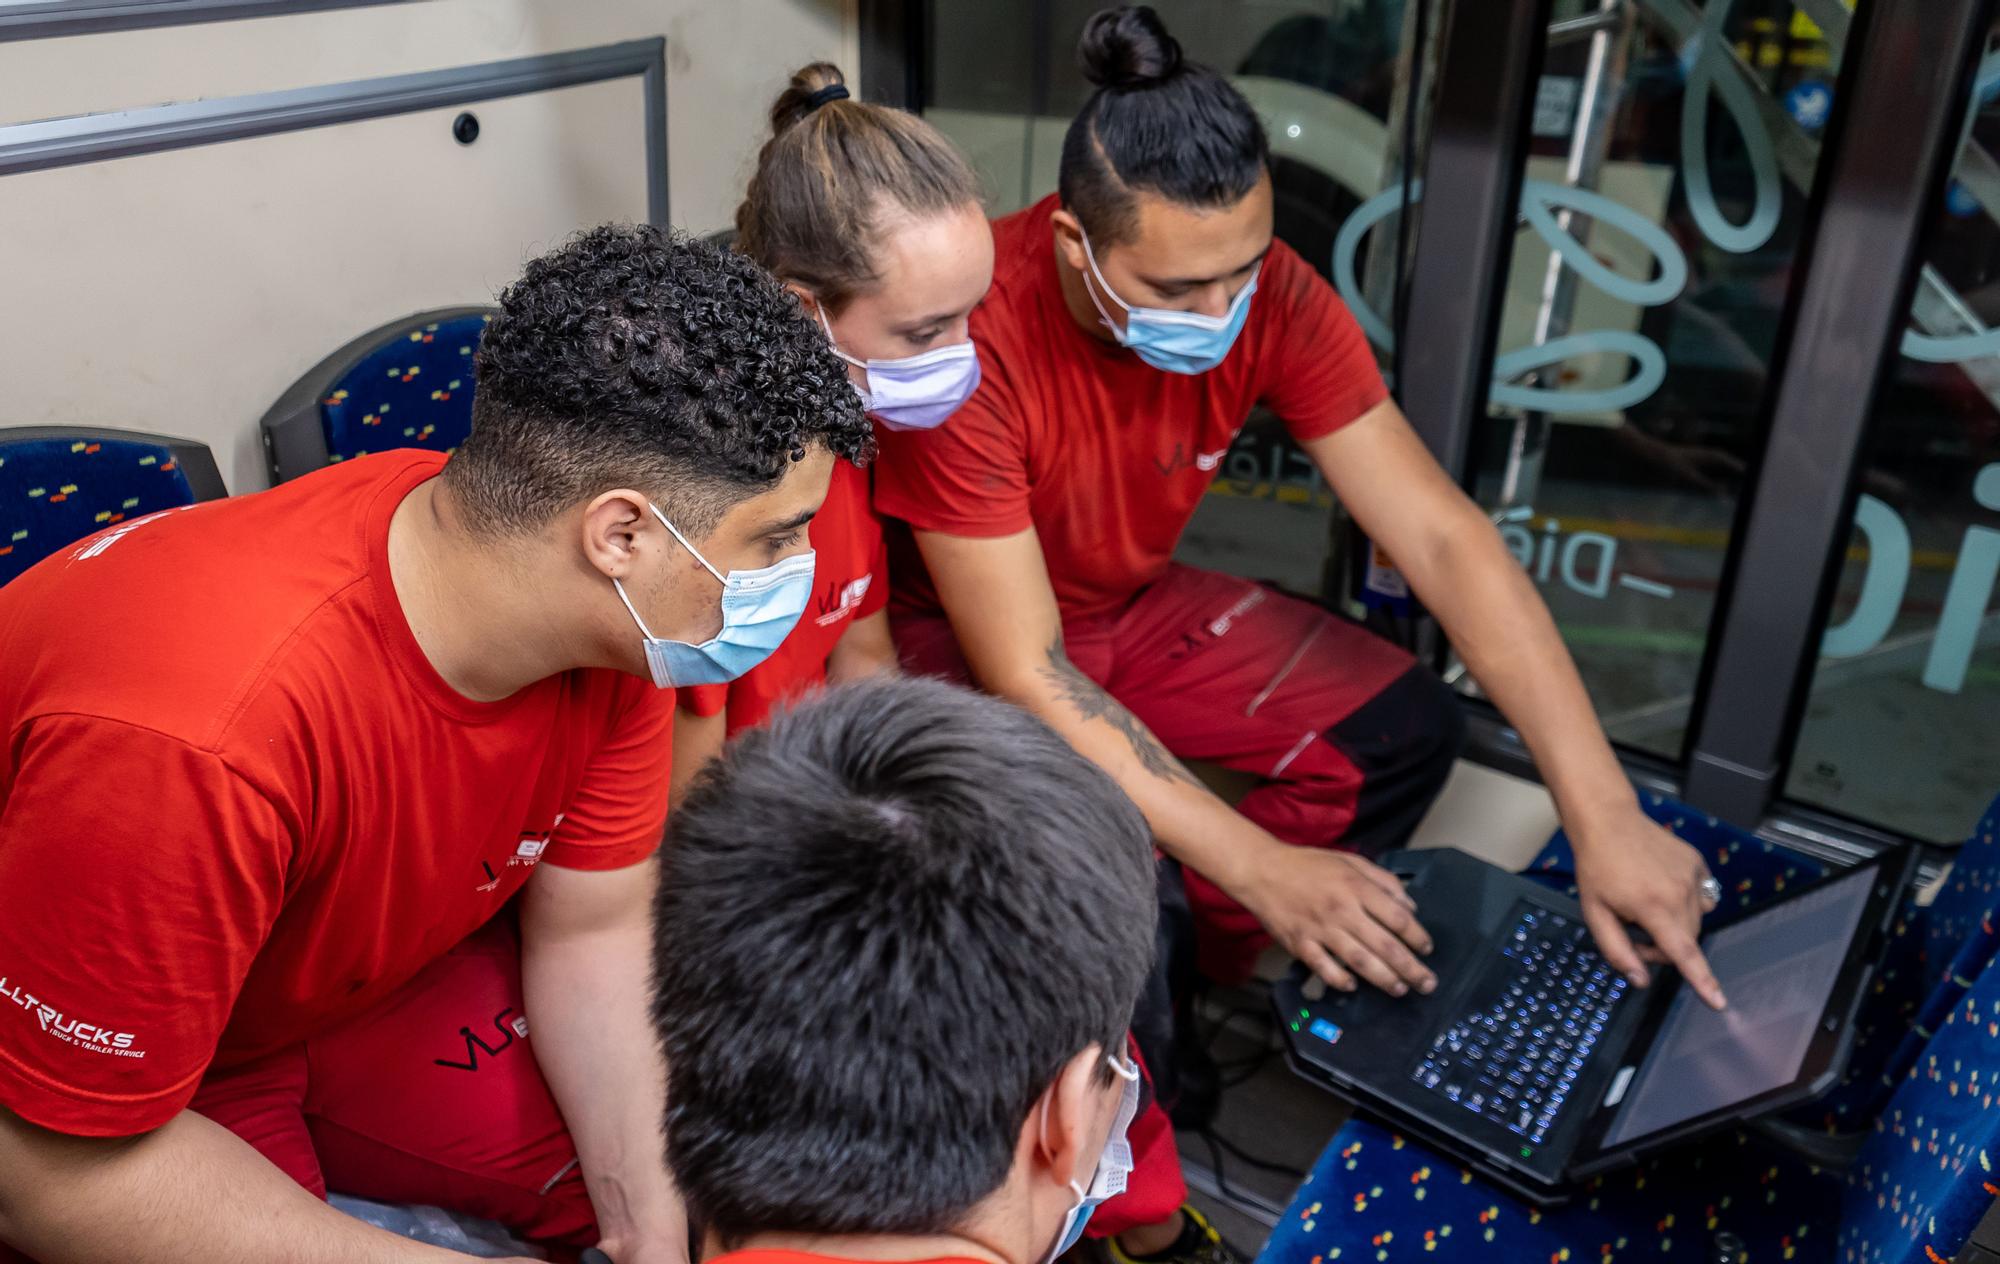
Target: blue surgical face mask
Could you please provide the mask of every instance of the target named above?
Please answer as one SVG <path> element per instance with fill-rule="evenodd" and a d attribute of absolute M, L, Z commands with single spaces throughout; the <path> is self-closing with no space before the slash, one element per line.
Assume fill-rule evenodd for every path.
<path fill-rule="evenodd" d="M 818 308 L 819 319 L 836 354 L 846 362 L 864 370 L 868 386 L 856 388 L 865 410 L 891 430 L 925 430 L 935 428 L 968 400 L 982 379 L 978 356 L 970 340 L 939 348 L 914 356 L 890 360 L 859 360 L 841 351 L 835 339 L 823 307 Z"/>
<path fill-rule="evenodd" d="M 1251 297 L 1256 289 L 1262 265 L 1236 294 L 1227 311 L 1219 317 L 1172 310 L 1131 306 L 1122 300 L 1104 280 L 1086 234 L 1082 238 L 1092 277 L 1105 294 L 1127 314 L 1123 329 L 1112 320 L 1088 282 L 1085 287 L 1103 322 L 1120 344 L 1134 351 L 1144 362 L 1164 371 L 1190 375 L 1203 373 L 1217 366 L 1228 354 L 1246 322 Z"/>
<path fill-rule="evenodd" d="M 1050 1264 L 1077 1242 L 1097 1206 L 1124 1191 L 1133 1166 L 1133 1158 L 1126 1131 L 1136 1115 L 1139 1098 L 1140 1072 L 1137 1066 L 1106 1055 L 1107 1063 L 1124 1081 L 1123 1098 L 1088 1188 L 1073 1180 L 1069 1184 L 1078 1200 L 1067 1215 L 1055 1245 L 1042 1264 Z"/>
<path fill-rule="evenodd" d="M 721 603 L 723 626 L 714 638 L 697 645 L 652 636 L 615 576 L 613 586 L 642 633 L 648 666 L 655 686 L 666 688 L 725 683 L 744 675 L 770 655 L 794 628 L 810 599 L 816 555 L 810 550 L 768 567 L 723 574 L 715 569 L 655 506 L 648 506 L 666 528 L 724 587 Z"/>

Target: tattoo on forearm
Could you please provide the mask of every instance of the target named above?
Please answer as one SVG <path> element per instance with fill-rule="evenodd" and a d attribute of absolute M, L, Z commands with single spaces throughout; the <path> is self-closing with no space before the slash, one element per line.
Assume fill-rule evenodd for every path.
<path fill-rule="evenodd" d="M 1047 663 L 1039 669 L 1041 675 L 1058 689 L 1063 699 L 1085 717 L 1103 720 L 1124 737 L 1144 768 L 1153 775 L 1165 780 L 1176 780 L 1201 788 L 1202 783 L 1152 735 L 1134 715 L 1070 662 L 1066 655 L 1062 639 L 1059 633 L 1047 650 Z"/>

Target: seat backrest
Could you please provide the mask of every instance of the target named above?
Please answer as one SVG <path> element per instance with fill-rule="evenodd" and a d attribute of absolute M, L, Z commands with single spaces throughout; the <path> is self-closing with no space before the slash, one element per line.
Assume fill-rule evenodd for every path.
<path fill-rule="evenodd" d="M 1696 849 L 1723 887 L 1725 897 L 1709 917 L 1718 921 L 1769 902 L 1787 889 L 1823 876 L 1827 868 L 1816 860 L 1784 848 L 1707 813 L 1656 792 L 1640 792 L 1639 806 L 1650 818 Z M 1565 830 L 1559 829 L 1521 875 L 1577 897 L 1574 851 Z"/>
<path fill-rule="evenodd" d="M 1883 1111 L 1848 1177 L 1836 1258 L 1858 1264 L 1922 1264 L 1953 1259 L 2000 1191 L 2000 1175 L 1992 1169 L 2000 1150 L 2000 1109 L 1995 1108 L 1996 1081 L 2000 1081 L 2000 970 L 1985 970 L 1958 996 Z"/>
<path fill-rule="evenodd" d="M 1967 840 L 1957 849 L 1948 872 L 1928 907 L 1909 903 L 1894 923 L 1891 941 L 1877 975 L 1876 999 L 1864 1008 L 1859 1036 L 1846 1081 L 1806 1115 L 1831 1130 L 1845 1132 L 1878 1115 L 1957 1003 L 1993 962 L 2000 947 L 2000 798 L 1996 798 Z"/>
<path fill-rule="evenodd" d="M 464 440 L 470 429 L 473 392 L 473 357 L 493 308 L 467 307 L 431 310 L 383 325 L 353 340 L 316 365 L 286 392 L 261 421 L 272 482 L 286 481 L 334 462 L 390 449 L 420 447 L 448 453 Z"/>
<path fill-rule="evenodd" d="M 1953 857 L 1951 869 L 1924 915 L 1927 960 L 1933 964 L 1936 982 L 1962 991 L 1991 962 L 2000 943 L 2000 929 L 1995 929 L 2000 906 L 2000 795 L 1996 797 L 1977 826 Z"/>
<path fill-rule="evenodd" d="M 101 529 L 157 512 L 226 495 L 214 458 L 208 447 L 193 440 L 110 429 L 29 427 L 0 429 L 0 584 L 6 584 L 41 559 Z"/>

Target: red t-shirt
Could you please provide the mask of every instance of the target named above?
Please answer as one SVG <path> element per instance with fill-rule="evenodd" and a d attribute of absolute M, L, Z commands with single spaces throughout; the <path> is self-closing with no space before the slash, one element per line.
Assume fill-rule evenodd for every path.
<path fill-rule="evenodd" d="M 1165 571 L 1177 542 L 1254 404 L 1270 407 L 1300 442 L 1319 438 L 1346 425 L 1388 397 L 1364 335 L 1330 286 L 1281 241 L 1272 243 L 1245 325 L 1228 357 L 1214 370 L 1194 376 L 1165 372 L 1078 327 L 1059 289 L 1050 217 L 1059 204 L 1053 196 L 994 223 L 997 265 L 993 287 L 970 321 L 984 379 L 972 399 L 935 431 L 883 433 L 875 478 L 875 505 L 882 514 L 916 528 L 969 537 L 997 537 L 1035 527 L 1064 619 L 1113 611 Z M 894 603 L 898 611 L 935 612 L 939 607 L 927 574 L 897 550 Z"/>
<path fill-rule="evenodd" d="M 267 492 L 134 520 L 49 557 L 0 592 L 0 1106 L 71 1135 L 128 1135 L 160 1125 L 184 1107 L 208 1065 L 229 1066 L 285 1046 L 372 1004 L 487 920 L 528 878 L 538 860 L 586 870 L 629 866 L 653 853 L 665 822 L 673 697 L 638 678 L 601 670 L 569 671 L 490 704 L 455 693 L 428 663 L 405 619 L 387 568 L 387 526 L 402 497 L 443 468 L 439 454 L 397 451 L 343 463 Z"/>
<path fill-rule="evenodd" d="M 681 704 L 697 715 L 711 716 L 726 708 L 728 734 L 762 723 L 775 708 L 825 681 L 828 657 L 843 634 L 857 620 L 883 610 L 888 600 L 886 553 L 880 522 L 869 505 L 869 474 L 848 461 L 836 461 L 826 501 L 807 529 L 815 554 L 814 600 L 780 647 L 758 667 L 727 685 L 697 687 L 680 691 Z"/>

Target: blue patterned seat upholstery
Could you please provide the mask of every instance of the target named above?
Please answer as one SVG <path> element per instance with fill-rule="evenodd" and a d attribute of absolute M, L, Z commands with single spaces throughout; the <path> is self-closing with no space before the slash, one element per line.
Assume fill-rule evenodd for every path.
<path fill-rule="evenodd" d="M 389 449 L 419 447 L 449 453 L 470 431 L 473 384 L 472 362 L 491 309 L 484 308 L 454 308 L 422 313 L 369 331 L 322 361 L 290 388 L 261 423 L 274 484 L 335 462 Z"/>
<path fill-rule="evenodd" d="M 224 490 L 214 459 L 205 446 L 190 440 L 113 430 L 40 428 L 0 429 L 0 584 L 5 584 L 45 557 L 96 532 L 153 513 L 223 496 Z"/>
<path fill-rule="evenodd" d="M 1655 792 L 1641 795 L 1641 808 L 1652 818 L 1700 851 L 1726 893 L 1716 915 L 1724 915 L 1760 905 L 1794 885 L 1823 876 L 1826 868 L 1818 862 L 1774 844 Z M 1574 853 L 1565 831 L 1559 829 L 1522 874 L 1576 896 Z"/>
<path fill-rule="evenodd" d="M 1949 1009 L 1886 1107 L 1848 1179 L 1841 1229 L 1841 1248 L 1861 1264 L 1951 1260 L 2000 1193 L 1993 1164 L 2000 1151 L 2000 1111 L 1995 1108 L 1996 1080 L 2000 1080 L 2000 971 L 1984 970 Z"/>
<path fill-rule="evenodd" d="M 1595 1181 L 1567 1206 L 1544 1212 L 1522 1204 L 1452 1160 L 1372 1122 L 1355 1118 L 1328 1145 L 1259 1257 L 1259 1264 L 1375 1264 L 1387 1261 L 1495 1260 L 1513 1264 L 1611 1264 L 1621 1261 L 1684 1259 L 1709 1264 L 1717 1234 L 1728 1233 L 1746 1242 L 1750 1261 L 1831 1259 L 1842 1190 L 1840 1178 L 1764 1152 L 1748 1137 L 1722 1138 Z"/>
<path fill-rule="evenodd" d="M 1906 905 L 1893 927 L 1889 952 L 1858 1018 L 1857 1045 L 1844 1082 L 1818 1102 L 1793 1113 L 1793 1119 L 1834 1132 L 1854 1132 L 1869 1126 L 1955 1005 L 2000 951 L 2000 805 L 1997 797 L 1969 838 L 1957 850 L 1950 870 L 1928 906 Z"/>
<path fill-rule="evenodd" d="M 1715 1260 L 1721 1233 L 1740 1240 L 1746 1260 L 1838 1261 L 1842 1264 L 1915 1264 L 1951 1260 L 2000 1190 L 1992 1165 L 2000 1150 L 2000 1112 L 1994 1109 L 1995 1081 L 2000 1079 L 2000 970 L 1988 970 L 2000 939 L 2000 798 L 1965 843 L 1930 907 L 1906 909 L 1901 924 L 1902 989 L 1912 997 L 1877 1012 L 1894 1033 L 1870 1078 L 1850 1075 L 1852 1120 L 1868 1130 L 1860 1155 L 1844 1177 L 1767 1148 L 1748 1134 L 1713 1138 L 1593 1182 L 1570 1205 L 1545 1213 L 1526 1207 L 1450 1160 L 1367 1120 L 1353 1119 L 1334 1136 L 1259 1258 L 1265 1264 L 1472 1258 L 1478 1253 L 1509 1261 Z M 1754 855 L 1753 886 L 1805 876 L 1805 869 L 1737 839 L 1728 866 Z M 1726 828 L 1663 800 L 1648 810 L 1682 834 Z M 1710 833 L 1705 842 L 1727 848 L 1731 840 Z M 1704 844 L 1719 876 L 1726 868 Z"/>

